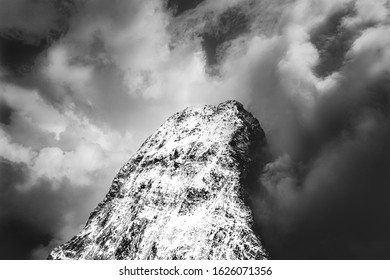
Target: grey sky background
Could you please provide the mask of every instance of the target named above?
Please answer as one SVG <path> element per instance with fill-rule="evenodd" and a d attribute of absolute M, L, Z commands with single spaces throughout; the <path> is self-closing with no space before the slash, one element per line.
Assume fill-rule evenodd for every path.
<path fill-rule="evenodd" d="M 267 136 L 272 161 L 260 172 L 253 204 L 256 226 L 274 258 L 389 258 L 390 183 L 390 120 L 390 49 L 389 0 L 258 0 L 169 1 L 155 0 L 138 1 L 70 0 L 60 1 L 0 0 L 0 259 L 44 259 L 53 247 L 68 240 L 84 226 L 89 214 L 106 193 L 115 174 L 149 135 L 171 115 L 187 106 L 219 103 L 229 99 L 236 99 L 258 118 Z"/>

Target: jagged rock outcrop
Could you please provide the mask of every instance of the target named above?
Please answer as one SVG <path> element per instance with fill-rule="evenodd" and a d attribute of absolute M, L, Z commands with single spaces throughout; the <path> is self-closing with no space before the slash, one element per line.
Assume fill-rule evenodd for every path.
<path fill-rule="evenodd" d="M 267 255 L 259 237 L 252 230 L 252 218 L 250 209 L 245 203 L 247 177 L 258 153 L 265 143 L 265 136 L 257 120 L 236 101 L 228 101 L 217 106 L 191 107 L 173 115 L 153 134 L 147 139 L 136 153 L 121 169 L 115 178 L 107 195 L 91 214 L 85 228 L 72 239 L 51 252 L 49 259 L 265 259 Z"/>

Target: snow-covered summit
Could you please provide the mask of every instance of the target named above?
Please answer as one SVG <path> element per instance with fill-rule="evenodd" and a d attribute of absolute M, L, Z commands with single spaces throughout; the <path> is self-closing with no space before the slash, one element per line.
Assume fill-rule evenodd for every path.
<path fill-rule="evenodd" d="M 121 169 L 114 179 L 111 187 L 105 198 L 91 214 L 85 228 L 72 239 L 51 252 L 49 259 L 265 259 L 267 255 L 259 237 L 253 232 L 251 211 L 244 203 L 246 192 L 246 178 L 258 152 L 265 145 L 265 136 L 257 120 L 236 101 L 228 101 L 216 106 L 191 107 L 173 115 L 154 133 L 145 141 L 137 152 Z"/>

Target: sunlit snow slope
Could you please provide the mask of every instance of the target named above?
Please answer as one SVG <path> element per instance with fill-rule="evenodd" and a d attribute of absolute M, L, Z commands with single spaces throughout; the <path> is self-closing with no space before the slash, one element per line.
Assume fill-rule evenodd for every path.
<path fill-rule="evenodd" d="M 251 211 L 244 203 L 246 192 L 246 177 L 258 154 L 265 144 L 265 136 L 257 120 L 236 101 L 228 101 L 217 106 L 191 107 L 173 115 L 153 134 L 144 143 L 134 156 L 124 165 L 115 178 L 107 195 L 91 214 L 85 227 L 77 236 L 52 251 L 48 259 L 265 259 L 267 255 L 258 236 L 253 232 Z"/>

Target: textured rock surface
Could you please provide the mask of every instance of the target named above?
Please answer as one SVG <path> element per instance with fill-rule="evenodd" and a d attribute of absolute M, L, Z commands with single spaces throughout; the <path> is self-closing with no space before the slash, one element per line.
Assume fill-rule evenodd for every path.
<path fill-rule="evenodd" d="M 51 252 L 49 259 L 262 259 L 268 257 L 258 236 L 253 232 L 251 211 L 244 203 L 246 192 L 246 176 L 257 152 L 265 144 L 265 136 L 257 120 L 236 101 L 227 101 L 217 107 L 209 106 L 188 108 L 172 116 L 153 134 L 144 143 L 134 156 L 124 165 L 115 178 L 107 195 L 91 214 L 87 223 L 83 230 L 68 242 L 58 247 Z"/>

